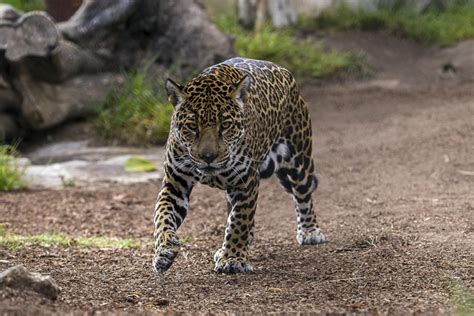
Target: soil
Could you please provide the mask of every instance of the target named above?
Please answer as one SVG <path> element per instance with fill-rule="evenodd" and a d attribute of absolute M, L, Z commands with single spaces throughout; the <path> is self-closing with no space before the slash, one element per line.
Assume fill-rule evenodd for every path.
<path fill-rule="evenodd" d="M 212 254 L 219 247 L 224 231 L 226 208 L 223 192 L 199 185 L 193 193 L 188 217 L 179 231 L 180 237 L 187 236 L 181 254 L 167 273 L 159 276 L 151 271 L 152 208 L 160 185 L 159 180 L 132 186 L 106 186 L 4 193 L 0 195 L 0 222 L 5 223 L 7 231 L 22 234 L 57 232 L 80 236 L 100 235 L 138 238 L 143 241 L 144 248 L 119 250 L 33 247 L 15 251 L 0 248 L 0 271 L 20 263 L 31 270 L 51 275 L 62 288 L 59 299 L 51 301 L 29 292 L 0 289 L 0 314 L 99 313 L 169 313 L 174 312 L 227 313 L 311 312 L 316 313 L 419 314 L 451 314 L 456 308 L 453 287 L 459 286 L 472 293 L 474 288 L 474 82 L 454 74 L 444 78 L 439 73 L 444 52 L 378 33 L 340 33 L 326 41 L 338 49 L 364 51 L 375 68 L 375 78 L 367 81 L 333 83 L 314 86 L 306 83 L 302 90 L 312 114 L 314 153 L 320 185 L 315 196 L 320 225 L 330 242 L 322 245 L 301 247 L 296 244 L 293 203 L 273 179 L 262 184 L 256 220 L 256 237 L 250 258 L 256 272 L 242 275 L 222 275 L 212 272 Z"/>

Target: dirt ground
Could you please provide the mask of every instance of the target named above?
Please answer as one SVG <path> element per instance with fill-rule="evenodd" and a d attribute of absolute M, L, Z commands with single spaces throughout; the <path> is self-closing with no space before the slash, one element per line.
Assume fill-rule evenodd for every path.
<path fill-rule="evenodd" d="M 126 250 L 33 247 L 13 252 L 0 248 L 0 271 L 16 264 L 24 264 L 28 269 L 51 275 L 63 289 L 57 301 L 50 301 L 35 294 L 0 289 L 0 314 L 98 313 L 175 312 L 223 313 L 288 312 L 394 314 L 450 314 L 457 308 L 452 288 L 461 287 L 472 293 L 474 284 L 474 82 L 455 75 L 442 77 L 439 73 L 444 52 L 378 33 L 335 34 L 327 43 L 340 49 L 365 52 L 377 72 L 373 80 L 334 82 L 330 84 L 305 84 L 302 90 L 312 114 L 314 133 L 314 153 L 320 185 L 315 196 L 320 225 L 330 242 L 322 245 L 301 247 L 296 244 L 294 204 L 273 179 L 262 184 L 256 220 L 256 237 L 250 258 L 256 272 L 242 275 L 220 275 L 212 272 L 212 255 L 219 246 L 223 237 L 226 209 L 223 193 L 201 185 L 193 193 L 189 215 L 178 233 L 187 240 L 171 269 L 165 275 L 156 275 L 151 271 L 152 246 Z M 58 232 L 79 236 L 102 235 L 138 238 L 148 244 L 152 235 L 152 208 L 160 184 L 158 180 L 142 185 L 31 191 L 0 194 L 0 220 L 9 232 L 24 234 Z"/>

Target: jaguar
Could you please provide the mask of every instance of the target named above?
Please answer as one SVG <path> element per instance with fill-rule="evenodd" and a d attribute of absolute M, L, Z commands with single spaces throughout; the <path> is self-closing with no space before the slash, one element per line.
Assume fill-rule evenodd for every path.
<path fill-rule="evenodd" d="M 322 243 L 326 240 L 317 223 L 311 193 L 317 188 L 318 180 L 314 174 L 314 163 L 312 157 L 312 132 L 310 115 L 292 74 L 286 69 L 271 62 L 237 57 L 207 68 L 185 85 L 181 85 L 170 79 L 166 80 L 165 86 L 169 101 L 174 107 L 166 150 L 163 181 L 154 210 L 154 231 L 155 249 L 153 265 L 155 272 L 164 272 L 171 266 L 179 251 L 180 242 L 176 232 L 187 215 L 190 195 L 194 185 L 200 183 L 224 190 L 228 206 L 226 227 L 222 245 L 214 255 L 214 271 L 221 273 L 251 272 L 253 268 L 249 261 L 249 251 L 254 235 L 254 220 L 260 181 L 275 173 L 284 190 L 291 194 L 294 200 L 297 220 L 296 239 L 300 245 L 310 245 Z"/>

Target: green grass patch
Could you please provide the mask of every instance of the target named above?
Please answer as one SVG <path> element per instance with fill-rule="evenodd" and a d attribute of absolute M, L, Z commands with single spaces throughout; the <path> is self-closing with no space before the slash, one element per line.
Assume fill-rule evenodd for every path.
<path fill-rule="evenodd" d="M 50 247 L 64 247 L 75 246 L 83 248 L 117 249 L 124 249 L 137 248 L 141 247 L 140 242 L 132 239 L 125 239 L 113 237 L 96 236 L 88 237 L 73 237 L 57 233 L 47 233 L 35 235 L 28 235 L 28 236 L 9 233 L 5 230 L 4 226 L 0 224 L 0 247 L 2 247 L 12 251 L 19 250 L 25 247 L 31 246 Z"/>
<path fill-rule="evenodd" d="M 320 44 L 310 39 L 301 39 L 296 37 L 296 32 L 292 29 L 280 30 L 273 30 L 269 25 L 258 31 L 249 31 L 240 26 L 235 15 L 227 14 L 229 15 L 218 15 L 214 17 L 214 21 L 220 30 L 235 37 L 235 47 L 236 53 L 240 56 L 250 58 L 270 61 L 283 66 L 291 71 L 296 77 L 303 78 L 323 78 L 333 76 L 343 72 L 352 72 L 359 73 L 364 70 L 365 64 L 360 56 L 335 52 L 325 52 L 322 48 Z"/>
<path fill-rule="evenodd" d="M 18 160 L 18 154 L 14 146 L 6 145 L 0 145 L 0 191 L 9 191 L 18 190 L 26 188 L 26 184 L 22 177 L 26 169 L 26 167 L 19 165 Z"/>
<path fill-rule="evenodd" d="M 148 80 L 147 81 L 146 71 L 137 71 L 128 75 L 126 82 L 122 85 L 113 88 L 100 108 L 95 119 L 95 125 L 100 134 L 107 138 L 117 140 L 123 143 L 133 145 L 164 144 L 168 136 L 172 112 L 173 110 L 171 105 L 168 101 L 164 89 L 159 89 Z"/>
<path fill-rule="evenodd" d="M 9 4 L 16 8 L 16 9 L 27 12 L 27 11 L 44 10 L 44 4 L 42 0 L 4 0 L 0 3 L 5 4 Z"/>
<path fill-rule="evenodd" d="M 153 161 L 151 161 L 138 156 L 132 156 L 126 161 L 125 166 L 125 171 L 128 172 L 149 172 L 157 170 L 156 165 Z"/>
<path fill-rule="evenodd" d="M 109 248 L 122 249 L 139 248 L 140 244 L 138 241 L 130 239 L 124 239 L 113 237 L 94 236 L 90 237 L 83 237 L 73 238 L 74 243 L 81 247 L 88 248 Z"/>
<path fill-rule="evenodd" d="M 474 315 L 474 294 L 468 290 L 463 286 L 457 282 L 453 282 L 450 288 L 450 295 L 453 306 L 455 306 L 455 311 L 454 315 L 465 316 Z"/>
<path fill-rule="evenodd" d="M 422 13 L 418 13 L 413 10 L 408 8 L 391 10 L 381 9 L 374 12 L 358 11 L 354 11 L 342 6 L 335 9 L 326 11 L 317 18 L 303 18 L 300 23 L 300 27 L 307 30 L 348 29 L 373 30 L 387 30 L 392 33 L 428 44 L 434 44 L 442 46 L 447 46 L 464 39 L 474 37 L 474 1 L 466 1 L 451 5 L 445 10 L 432 10 Z"/>
<path fill-rule="evenodd" d="M 180 243 L 183 244 L 191 243 L 192 242 L 192 238 L 191 236 L 183 235 L 185 236 L 181 236 L 179 239 Z"/>

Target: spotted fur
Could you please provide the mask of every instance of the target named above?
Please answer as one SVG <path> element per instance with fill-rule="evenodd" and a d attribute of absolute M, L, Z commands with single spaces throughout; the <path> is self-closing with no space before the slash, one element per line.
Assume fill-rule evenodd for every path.
<path fill-rule="evenodd" d="M 169 80 L 166 84 L 169 100 L 175 106 L 167 147 L 164 178 L 154 211 L 154 223 L 155 253 L 153 263 L 155 271 L 162 272 L 170 267 L 179 250 L 179 241 L 176 232 L 186 216 L 192 187 L 198 182 L 225 190 L 228 204 L 228 215 L 223 244 L 214 256 L 216 272 L 231 273 L 253 271 L 248 260 L 249 247 L 253 239 L 255 213 L 260 180 L 276 174 L 283 188 L 293 196 L 297 217 L 297 230 L 296 239 L 300 245 L 325 242 L 325 237 L 320 231 L 316 221 L 311 194 L 317 187 L 317 179 L 313 173 L 311 120 L 303 99 L 300 95 L 294 78 L 289 71 L 270 62 L 239 58 L 233 58 L 205 70 L 183 87 Z"/>

